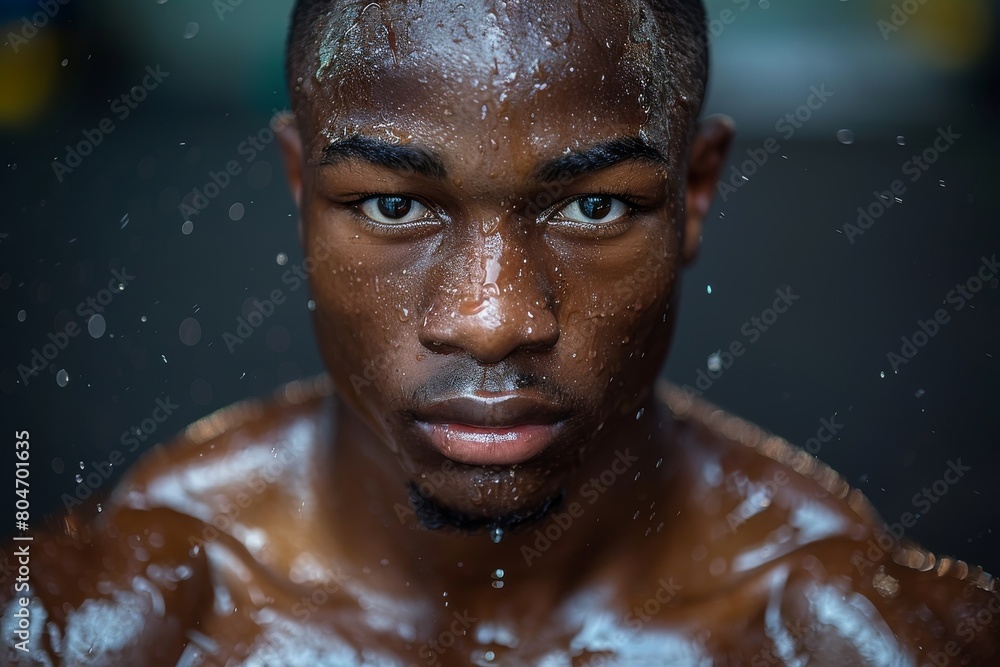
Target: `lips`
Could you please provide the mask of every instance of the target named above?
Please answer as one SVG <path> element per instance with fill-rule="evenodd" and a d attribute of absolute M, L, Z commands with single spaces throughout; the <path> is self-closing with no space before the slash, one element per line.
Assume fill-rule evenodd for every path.
<path fill-rule="evenodd" d="M 414 411 L 415 423 L 434 449 L 450 459 L 472 465 L 512 465 L 529 460 L 543 451 L 557 438 L 563 427 L 565 412 L 542 397 L 525 393 L 505 393 L 501 394 L 480 394 L 456 396 L 425 404 Z"/>

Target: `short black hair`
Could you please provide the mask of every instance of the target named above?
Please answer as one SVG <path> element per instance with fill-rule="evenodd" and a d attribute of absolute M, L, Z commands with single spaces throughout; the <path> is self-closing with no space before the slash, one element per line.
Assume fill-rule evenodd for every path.
<path fill-rule="evenodd" d="M 707 86 L 709 53 L 705 9 L 702 0 L 647 0 L 662 26 L 671 26 L 671 30 L 664 30 L 664 45 L 676 78 L 676 95 L 682 100 L 686 100 L 691 113 L 691 121 L 696 120 L 701 108 Z M 285 53 L 285 71 L 294 110 L 296 104 L 298 79 L 301 75 L 305 49 L 317 43 L 316 29 L 318 20 L 338 8 L 338 0 L 297 0 L 292 12 Z"/>

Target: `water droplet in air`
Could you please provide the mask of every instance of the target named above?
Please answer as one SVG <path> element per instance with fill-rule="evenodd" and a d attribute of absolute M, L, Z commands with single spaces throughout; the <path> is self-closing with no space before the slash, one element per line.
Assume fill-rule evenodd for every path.
<path fill-rule="evenodd" d="M 62 66 L 65 67 L 68 65 L 69 60 L 67 59 L 63 59 L 61 63 Z"/>
<path fill-rule="evenodd" d="M 896 137 L 896 141 L 898 145 L 902 146 L 906 145 L 906 140 L 904 136 L 900 135 Z"/>
<path fill-rule="evenodd" d="M 245 206 L 241 203 L 237 202 L 230 207 L 229 212 L 229 216 L 231 220 L 236 221 L 240 220 L 244 217 L 245 211 Z"/>
<path fill-rule="evenodd" d="M 61 369 L 56 375 L 56 382 L 59 387 L 64 387 L 68 384 L 69 380 L 69 376 L 65 369 Z"/>
<path fill-rule="evenodd" d="M 837 132 L 836 136 L 839 142 L 846 145 L 854 144 L 855 137 L 853 131 L 848 129 L 842 129 Z"/>
<path fill-rule="evenodd" d="M 199 24 L 196 22 L 189 22 L 185 27 L 183 34 L 183 39 L 190 39 L 197 35 L 199 28 Z"/>
<path fill-rule="evenodd" d="M 184 319 L 180 324 L 178 333 L 180 341 L 185 345 L 190 346 L 197 345 L 202 336 L 202 329 L 200 323 L 197 319 L 188 317 Z"/>
<path fill-rule="evenodd" d="M 502 539 L 504 534 L 504 530 L 498 527 L 494 527 L 491 531 L 491 539 L 495 544 L 499 544 Z"/>
<path fill-rule="evenodd" d="M 880 373 L 880 378 L 885 378 L 885 373 L 886 372 L 882 371 Z"/>
<path fill-rule="evenodd" d="M 710 372 L 719 372 L 722 368 L 721 350 L 711 354 L 707 360 L 707 367 Z"/>
<path fill-rule="evenodd" d="M 82 483 L 83 481 L 83 477 L 81 474 L 77 474 L 75 477 L 76 482 L 78 483 Z"/>
<path fill-rule="evenodd" d="M 314 300 L 310 299 L 307 303 L 307 307 L 309 311 L 314 311 L 316 307 L 316 303 Z"/>
<path fill-rule="evenodd" d="M 89 318 L 87 325 L 89 334 L 93 338 L 98 339 L 102 337 L 106 331 L 106 321 L 104 317 L 98 313 Z"/>
<path fill-rule="evenodd" d="M 637 421 L 643 416 L 644 412 L 644 408 L 642 408 L 637 411 L 635 418 Z"/>
<path fill-rule="evenodd" d="M 18 321 L 23 323 L 26 319 L 26 311 L 22 309 L 18 312 L 17 317 Z"/>
<path fill-rule="evenodd" d="M 286 253 L 281 252 L 276 255 L 276 264 L 283 266 L 287 263 L 288 258 Z"/>
<path fill-rule="evenodd" d="M 915 397 L 920 398 L 924 396 L 925 394 L 925 390 L 921 388 L 921 389 L 916 390 Z"/>
<path fill-rule="evenodd" d="M 185 221 L 181 227 L 182 234 L 187 235 L 191 234 L 194 226 L 192 221 Z"/>

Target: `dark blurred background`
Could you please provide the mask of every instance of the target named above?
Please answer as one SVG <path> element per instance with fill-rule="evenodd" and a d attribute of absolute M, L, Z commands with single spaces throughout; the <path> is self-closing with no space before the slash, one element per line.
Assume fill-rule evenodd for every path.
<path fill-rule="evenodd" d="M 998 280 L 968 284 L 969 298 L 948 292 L 975 277 L 983 261 L 1000 253 L 997 219 L 998 13 L 993 0 L 859 1 L 711 0 L 713 75 L 707 111 L 731 115 L 739 131 L 728 188 L 709 216 L 700 261 L 686 276 L 679 328 L 666 375 L 678 384 L 707 386 L 705 397 L 801 445 L 833 418 L 837 437 L 811 449 L 867 494 L 888 522 L 917 510 L 912 497 L 941 478 L 951 460 L 971 467 L 906 533 L 931 549 L 1000 571 L 1000 385 Z M 32 518 L 62 507 L 65 499 L 106 492 L 142 452 L 207 413 L 249 395 L 264 395 L 285 381 L 322 371 L 310 327 L 308 290 L 289 291 L 280 276 L 301 260 L 294 207 L 285 187 L 278 152 L 264 131 L 275 109 L 286 108 L 281 56 L 290 3 L 256 0 L 0 1 L 0 188 L 0 314 L 3 336 L 0 382 L 4 489 L 12 488 L 14 430 L 30 429 Z M 290 298 L 232 353 L 221 337 L 276 287 Z M 181 214 L 179 204 L 234 159 L 241 171 L 199 211 Z M 940 307 L 950 316 L 906 364 L 888 360 Z M 21 375 L 69 323 L 80 327 L 37 375 Z M 786 287 L 800 298 L 762 332 L 754 323 Z M 731 364 L 716 352 L 743 342 L 747 351 Z M 123 456 L 107 481 L 97 474 L 115 450 Z M 906 190 L 889 201 L 877 199 L 898 178 Z M 856 228 L 860 207 L 883 213 Z M 935 161 L 923 170 L 910 160 L 927 152 Z M 0 535 L 14 532 L 13 518 L 0 521 Z"/>

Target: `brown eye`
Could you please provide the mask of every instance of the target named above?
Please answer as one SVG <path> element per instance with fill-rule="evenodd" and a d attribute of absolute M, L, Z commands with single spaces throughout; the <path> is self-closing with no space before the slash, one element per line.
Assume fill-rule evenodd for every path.
<path fill-rule="evenodd" d="M 395 195 L 380 195 L 367 198 L 357 205 L 362 214 L 374 222 L 387 226 L 404 224 L 432 218 L 430 211 L 427 207 L 414 199 L 407 197 Z"/>
<path fill-rule="evenodd" d="M 609 197 L 587 197 L 579 200 L 579 207 L 581 211 L 586 217 L 594 219 L 603 219 L 611 212 L 613 205 L 613 199 Z"/>
<path fill-rule="evenodd" d="M 412 200 L 402 197 L 391 196 L 387 197 L 380 197 L 376 200 L 379 212 L 386 217 L 392 219 L 397 219 L 405 217 L 410 210 Z"/>
<path fill-rule="evenodd" d="M 607 224 L 618 220 L 628 214 L 630 209 L 629 205 L 619 199 L 605 195 L 587 195 L 571 202 L 559 211 L 557 215 L 560 219 L 581 223 L 594 223 Z"/>

